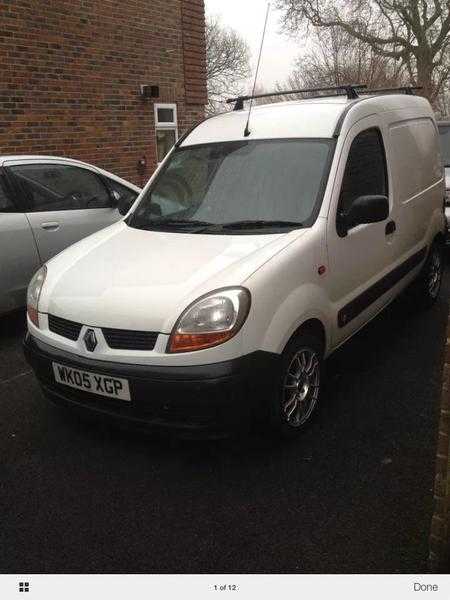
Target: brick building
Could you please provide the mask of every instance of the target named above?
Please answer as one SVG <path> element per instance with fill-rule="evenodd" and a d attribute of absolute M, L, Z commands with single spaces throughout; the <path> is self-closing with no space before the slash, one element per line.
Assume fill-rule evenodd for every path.
<path fill-rule="evenodd" d="M 204 0 L 45 0 L 0 0 L 0 154 L 48 154 L 68 156 L 96 164 L 141 185 L 146 180 L 177 135 L 202 117 L 206 100 L 204 15 Z M 144 98 L 140 86 L 147 86 L 147 92 L 157 96 Z"/>

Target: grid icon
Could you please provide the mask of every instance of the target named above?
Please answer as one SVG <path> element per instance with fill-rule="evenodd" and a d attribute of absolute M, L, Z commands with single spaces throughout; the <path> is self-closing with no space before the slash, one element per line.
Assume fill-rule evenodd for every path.
<path fill-rule="evenodd" d="M 29 592 L 29 587 L 30 589 L 29 582 L 20 582 L 19 585 L 19 592 Z"/>

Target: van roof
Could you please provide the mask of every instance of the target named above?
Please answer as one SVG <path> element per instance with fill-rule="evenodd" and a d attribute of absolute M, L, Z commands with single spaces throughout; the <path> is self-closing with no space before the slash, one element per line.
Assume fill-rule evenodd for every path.
<path fill-rule="evenodd" d="M 359 99 L 348 99 L 344 96 L 323 97 L 282 102 L 253 106 L 250 121 L 250 137 L 243 137 L 248 115 L 248 108 L 224 113 L 208 118 L 192 130 L 181 142 L 182 147 L 191 145 L 238 140 L 290 138 L 334 138 L 339 134 L 340 126 L 347 115 L 350 121 L 349 126 L 365 116 L 382 112 L 396 111 L 396 119 L 401 118 L 399 111 L 404 111 L 413 116 L 433 116 L 431 107 L 425 98 L 405 94 L 367 95 L 361 94 Z"/>

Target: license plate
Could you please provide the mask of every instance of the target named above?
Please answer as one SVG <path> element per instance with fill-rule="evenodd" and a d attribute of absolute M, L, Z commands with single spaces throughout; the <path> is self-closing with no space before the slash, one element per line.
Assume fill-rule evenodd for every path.
<path fill-rule="evenodd" d="M 105 376 L 105 375 L 84 371 L 56 363 L 52 363 L 55 380 L 59 383 L 77 389 L 95 394 L 127 401 L 131 401 L 128 380 L 119 378 Z"/>

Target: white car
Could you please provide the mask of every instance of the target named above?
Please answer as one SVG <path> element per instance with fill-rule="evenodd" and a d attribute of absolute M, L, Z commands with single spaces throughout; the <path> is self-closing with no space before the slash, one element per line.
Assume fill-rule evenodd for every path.
<path fill-rule="evenodd" d="M 137 198 L 140 188 L 110 173 L 91 165 L 71 159 L 46 156 L 13 155 L 0 157 L 0 315 L 24 306 L 26 301 L 26 290 L 31 277 L 42 264 L 73 243 L 121 219 L 118 205 L 127 206 Z"/>
<path fill-rule="evenodd" d="M 28 294 L 28 334 L 23 346 L 47 398 L 79 410 L 143 426 L 171 427 L 185 435 L 206 431 L 216 433 L 251 419 L 263 419 L 284 436 L 298 433 L 312 418 L 320 396 L 323 360 L 384 308 L 412 282 L 417 302 L 429 306 L 438 296 L 442 274 L 442 247 L 445 229 L 443 209 L 444 186 L 437 129 L 430 105 L 425 99 L 404 94 L 360 94 L 353 88 L 343 95 L 254 107 L 250 117 L 244 108 L 205 120 L 177 142 L 124 220 L 78 243 L 41 267 L 31 282 Z"/>

